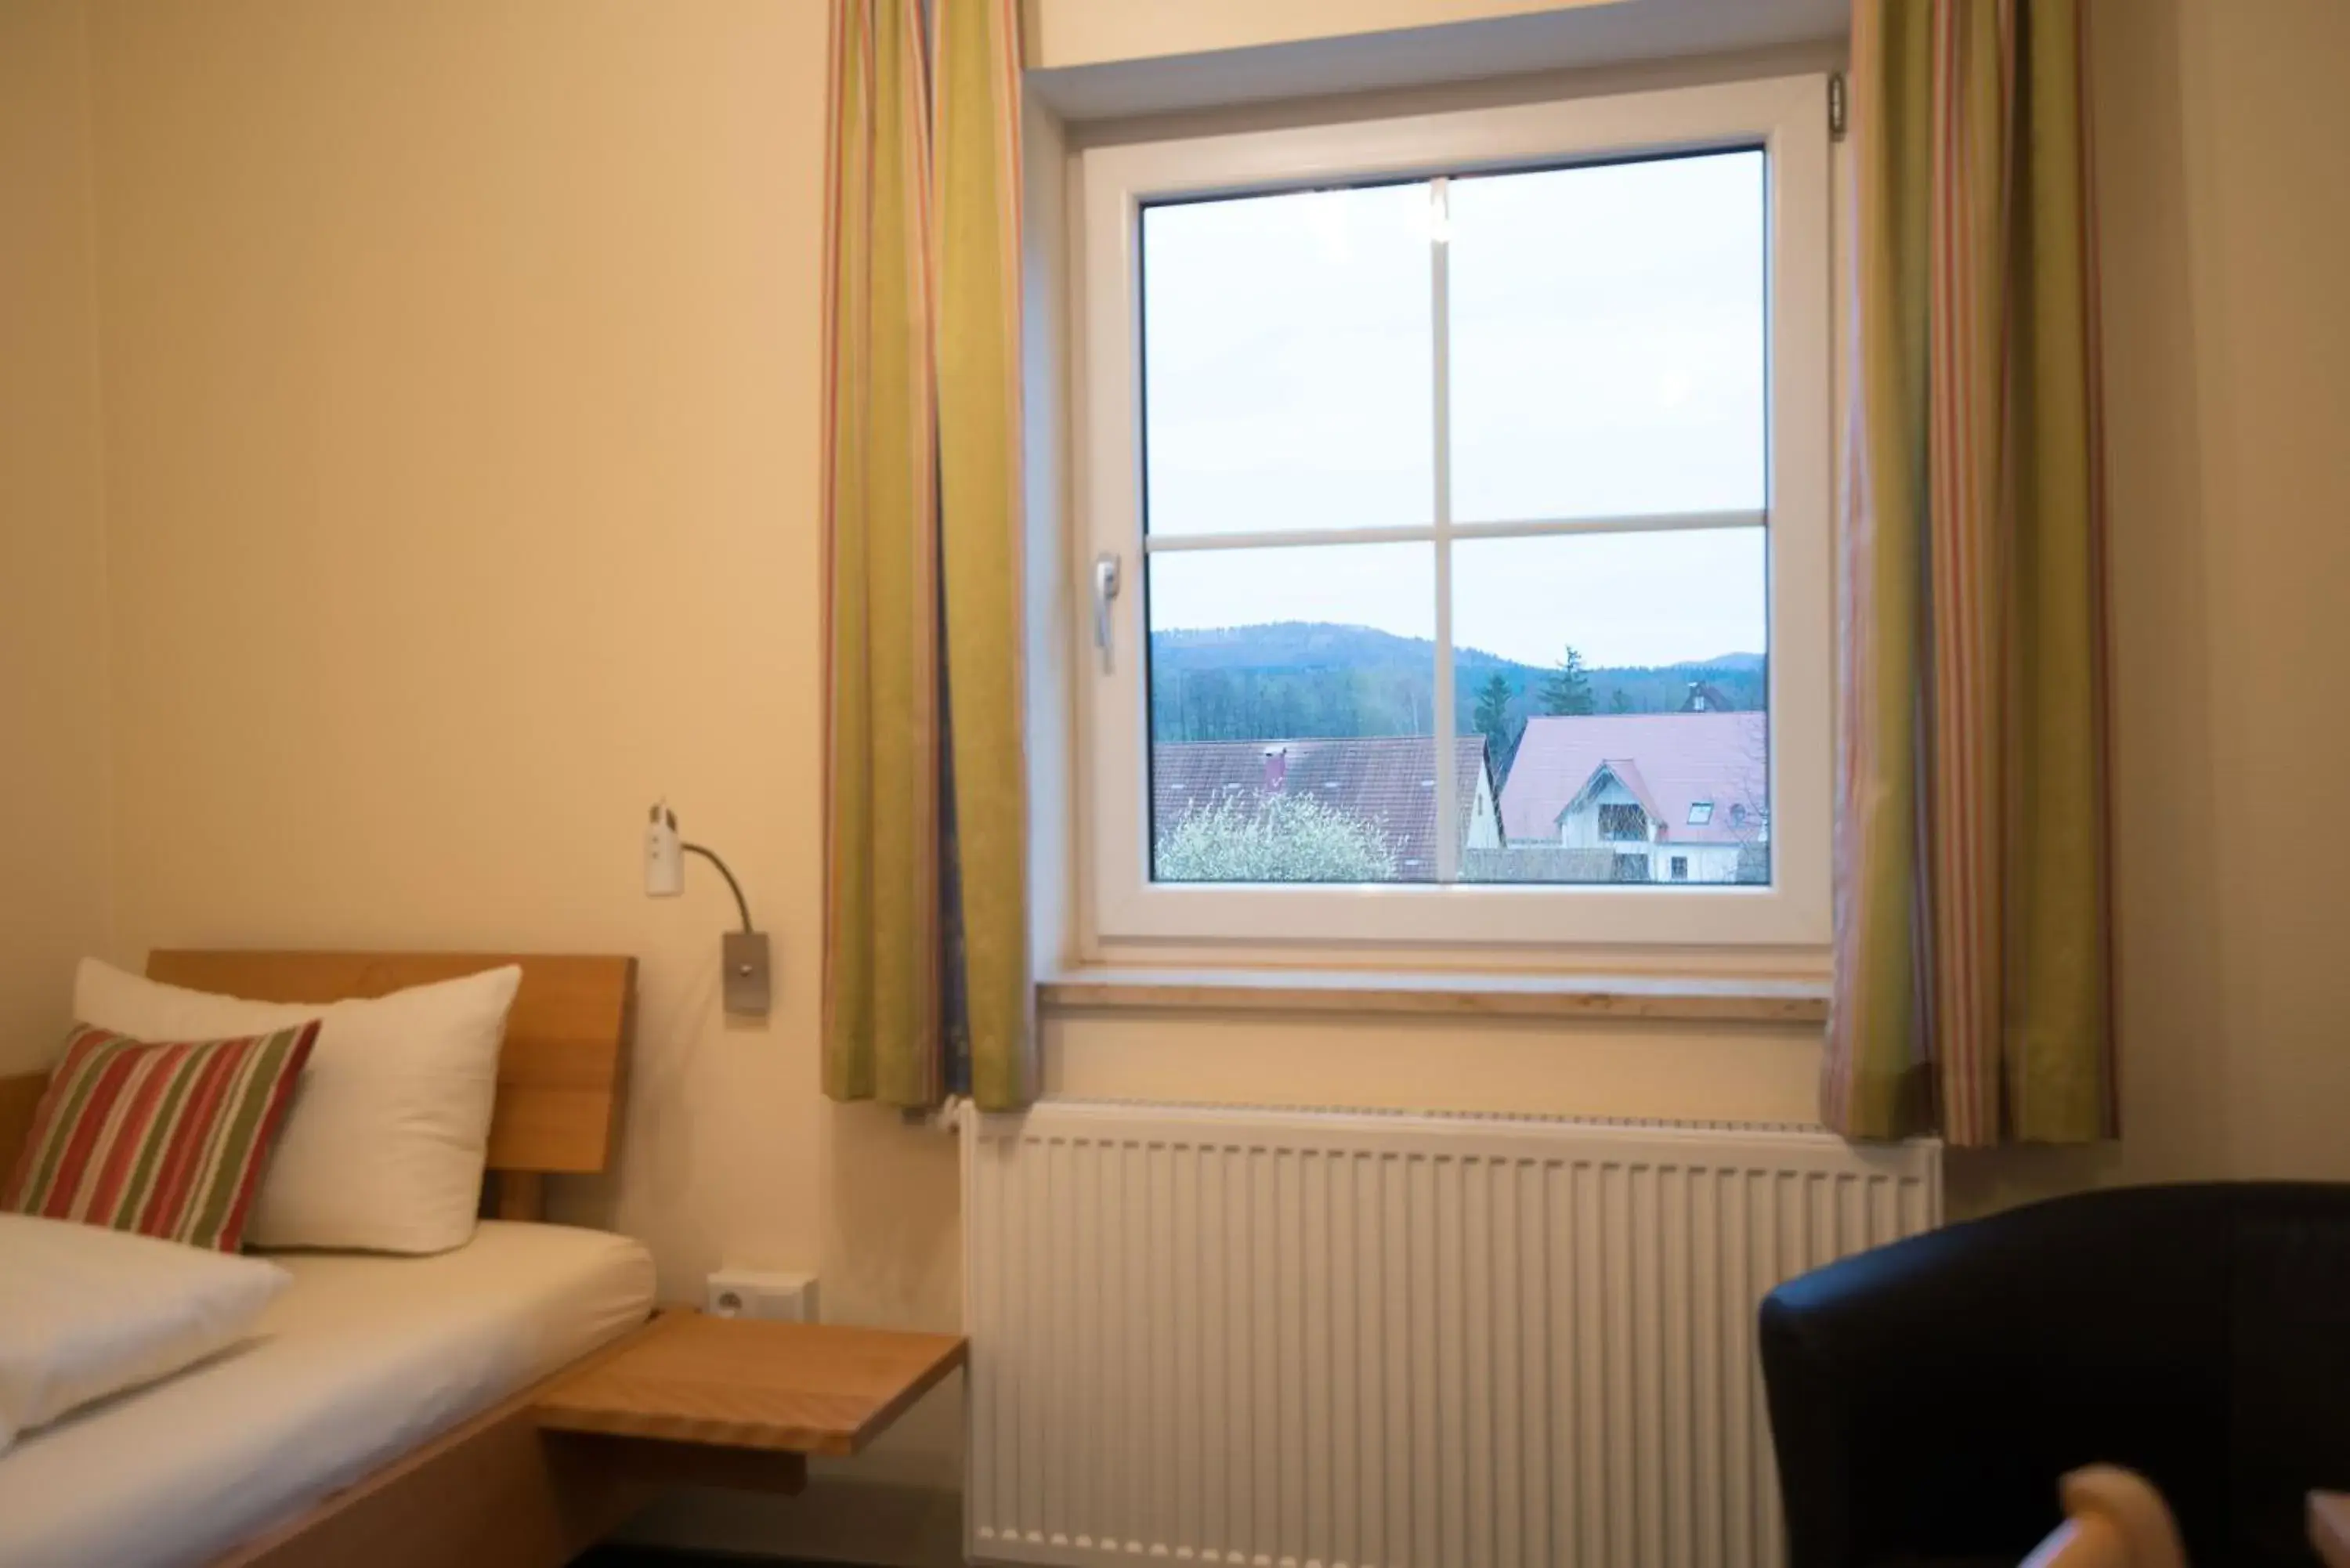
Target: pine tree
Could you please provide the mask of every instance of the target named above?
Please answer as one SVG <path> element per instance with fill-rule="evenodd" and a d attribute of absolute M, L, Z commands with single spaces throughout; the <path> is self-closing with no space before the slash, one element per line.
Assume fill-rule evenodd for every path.
<path fill-rule="evenodd" d="M 1497 773 L 1505 776 L 1513 750 L 1513 738 L 1509 709 L 1515 693 L 1505 677 L 1496 670 L 1479 690 L 1472 721 L 1476 730 L 1487 738 L 1491 762 Z"/>
<path fill-rule="evenodd" d="M 1589 676 L 1585 670 L 1582 656 L 1575 647 L 1568 645 L 1561 662 L 1545 682 L 1541 694 L 1545 712 L 1554 715 L 1589 715 L 1596 711 Z"/>

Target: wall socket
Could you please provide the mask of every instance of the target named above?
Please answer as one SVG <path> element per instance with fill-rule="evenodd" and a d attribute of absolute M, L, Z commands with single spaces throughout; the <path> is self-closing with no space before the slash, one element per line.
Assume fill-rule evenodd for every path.
<path fill-rule="evenodd" d="M 813 1273 L 723 1269 L 706 1276 L 705 1312 L 713 1316 L 807 1323 L 819 1322 L 817 1279 Z"/>

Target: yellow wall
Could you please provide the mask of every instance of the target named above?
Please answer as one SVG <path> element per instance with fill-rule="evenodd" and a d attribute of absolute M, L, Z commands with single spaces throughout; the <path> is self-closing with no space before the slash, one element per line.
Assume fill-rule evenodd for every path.
<path fill-rule="evenodd" d="M 0 198 L 37 217 L 34 285 L 0 296 L 9 342 L 36 321 L 49 377 L 31 389 L 0 361 L 7 551 L 36 550 L 44 588 L 0 630 L 110 621 L 117 948 L 174 941 L 487 945 L 630 950 L 645 959 L 639 1067 L 619 1176 L 563 1202 L 648 1238 L 674 1292 L 722 1261 L 819 1268 L 831 1314 L 879 1323 L 954 1321 L 957 1219 L 951 1141 L 816 1095 L 819 728 L 816 504 L 824 7 L 753 0 L 636 7 L 558 0 L 95 0 L 90 22 L 104 402 L 105 556 L 87 420 L 97 400 L 74 190 L 72 34 L 57 10 L 0 12 Z M 2329 168 L 2350 132 L 2350 107 L 2324 78 L 2350 46 L 2350 16 L 2329 1 L 2147 0 L 2107 18 L 2098 58 L 2109 284 L 2123 988 L 2132 1139 L 2122 1153 L 1967 1161 L 1953 1181 L 1963 1208 L 2076 1180 L 2223 1171 L 2349 1175 L 2349 968 L 2333 951 L 2350 840 L 2328 829 L 2346 767 L 2334 678 L 2350 664 L 2350 618 L 2336 612 L 2350 487 L 2335 439 L 2350 414 L 2350 331 L 2328 272 L 2350 239 L 2350 198 Z M 1067 1017 L 1048 1023 L 1052 1082 L 1065 1092 L 1792 1119 L 1812 1106 L 1816 1044 L 1802 1031 L 1478 1027 Z M 645 901 L 636 866 L 640 812 L 660 792 L 734 864 L 778 947 L 779 1008 L 764 1026 L 727 1025 L 715 1002 L 723 890 L 697 866 L 684 901 Z M 44 975 L 104 937 L 96 819 L 49 868 L 36 922 L 63 932 Z M 49 707 L 66 766 L 34 798 L 84 806 L 99 651 L 84 642 Z M 943 1486 L 956 1464 L 951 1399 L 865 1473 Z M 737 1543 L 777 1540 L 788 1511 L 735 1516 Z M 9 791 L 20 785 L 11 683 Z M 36 669 L 12 645 L 6 680 Z"/>
<path fill-rule="evenodd" d="M 119 931 L 129 951 L 175 941 L 633 951 L 645 959 L 635 1096 L 615 1218 L 655 1243 L 671 1292 L 722 1261 L 813 1263 L 822 1244 L 827 1124 L 813 1096 L 816 919 L 816 375 L 825 46 L 823 9 L 749 0 L 650 7 L 519 0 L 126 3 L 93 6 L 114 622 Z M 682 901 L 647 900 L 638 861 L 646 806 L 666 792 L 691 833 L 728 855 L 778 947 L 780 1002 L 768 1024 L 729 1028 L 718 1010 L 717 942 L 732 914 L 722 883 L 697 863 Z"/>
<path fill-rule="evenodd" d="M 1077 1013 L 1046 1020 L 1045 1039 L 1048 1091 L 1077 1096 L 1315 1106 L 1342 1103 L 1375 1107 L 1805 1123 L 1814 1119 L 1819 1044 L 1815 1031 L 1778 1026 L 1570 1024 L 1380 1018 L 1205 1017 Z"/>
<path fill-rule="evenodd" d="M 2350 735 L 2333 715 L 2331 672 L 2350 664 L 2350 619 L 2341 608 L 2349 571 L 2350 309 L 2340 291 L 2340 258 L 2350 243 L 2350 190 L 2339 174 L 2350 119 L 2337 68 L 2350 55 L 2350 10 L 2333 0 L 2161 0 L 2103 12 L 2097 67 L 2116 668 L 2116 805 L 2128 1174 L 2350 1176 L 2350 967 L 2342 959 L 2350 835 L 2330 831 L 2350 796 Z"/>
<path fill-rule="evenodd" d="M 31 1070 L 51 1060 L 68 1019 L 73 961 L 108 946 L 105 563 L 99 452 L 99 389 L 92 305 L 89 91 L 81 7 L 70 0 L 13 0 L 0 7 L 0 1073 Z"/>
<path fill-rule="evenodd" d="M 826 7 L 754 0 L 652 6 L 548 1 L 101 0 L 92 5 L 114 624 L 119 943 L 130 955 L 169 942 L 617 950 L 642 958 L 639 1043 L 623 1155 L 613 1180 L 558 1194 L 558 1208 L 648 1240 L 668 1294 L 699 1298 L 702 1274 L 723 1262 L 820 1270 L 827 1311 L 858 1321 L 951 1324 L 959 1304 L 953 1144 L 868 1108 L 832 1109 L 816 1093 L 820 841 L 817 471 Z M 733 909 L 716 874 L 694 862 L 682 900 L 646 899 L 639 864 L 645 808 L 665 793 L 691 835 L 726 855 L 775 944 L 778 1002 L 766 1023 L 729 1023 L 719 1007 L 718 944 Z M 944 1484 L 951 1397 L 880 1471 Z"/>

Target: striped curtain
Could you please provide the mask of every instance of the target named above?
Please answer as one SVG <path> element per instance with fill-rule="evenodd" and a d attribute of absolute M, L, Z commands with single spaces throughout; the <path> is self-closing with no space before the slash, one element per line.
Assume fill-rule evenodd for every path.
<path fill-rule="evenodd" d="M 1843 614 L 1842 730 L 1836 841 L 1835 987 L 1822 1097 L 1827 1124 L 1856 1138 L 1937 1131 L 1954 1146 L 2090 1140 L 2115 1136 L 2096 278 L 2085 43 L 2088 0 L 1858 0 L 1853 38 L 1857 307 Z"/>
<path fill-rule="evenodd" d="M 964 1091 L 988 1109 L 1017 1108 L 1035 1095 L 1027 909 L 1021 585 L 1020 173 L 1017 0 L 835 0 L 827 246 L 826 514 L 828 658 L 824 1086 L 830 1096 L 920 1107 Z"/>

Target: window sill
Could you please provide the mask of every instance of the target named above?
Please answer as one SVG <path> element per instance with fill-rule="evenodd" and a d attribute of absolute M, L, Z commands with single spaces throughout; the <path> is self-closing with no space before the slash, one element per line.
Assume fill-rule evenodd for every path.
<path fill-rule="evenodd" d="M 1261 972 L 1105 969 L 1053 975 L 1037 984 L 1038 1005 L 1047 1012 L 1162 1011 L 1552 1020 L 1623 1019 L 1658 1022 L 1822 1024 L 1828 1015 L 1828 991 L 1823 982 L 1804 980 L 1579 977 L 1315 971 Z"/>

